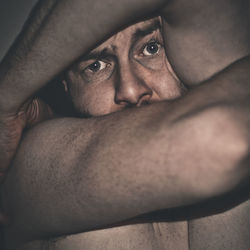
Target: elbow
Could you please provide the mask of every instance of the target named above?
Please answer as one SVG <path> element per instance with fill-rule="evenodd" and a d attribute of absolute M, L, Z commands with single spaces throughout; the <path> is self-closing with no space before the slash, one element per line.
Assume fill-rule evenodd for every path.
<path fill-rule="evenodd" d="M 201 152 L 203 149 L 203 153 L 208 155 L 208 157 L 213 158 L 215 162 L 218 162 L 218 166 L 222 165 L 226 171 L 239 171 L 240 163 L 248 156 L 248 143 L 247 138 L 242 125 L 240 121 L 228 110 L 224 108 L 219 108 L 217 107 L 206 111 L 199 116 L 195 128 L 197 130 L 196 137 L 197 146 L 201 147 Z"/>
<path fill-rule="evenodd" d="M 186 118 L 179 123 L 183 124 L 182 129 L 186 131 L 184 133 L 184 141 L 189 142 L 187 157 L 188 171 L 187 175 L 192 176 L 191 180 L 188 178 L 192 191 L 203 197 L 210 198 L 228 193 L 239 188 L 242 185 L 244 185 L 249 175 L 250 170 L 246 163 L 246 159 L 248 158 L 249 148 L 247 137 L 242 125 L 230 111 L 222 107 L 216 107 L 201 112 L 192 117 Z"/>

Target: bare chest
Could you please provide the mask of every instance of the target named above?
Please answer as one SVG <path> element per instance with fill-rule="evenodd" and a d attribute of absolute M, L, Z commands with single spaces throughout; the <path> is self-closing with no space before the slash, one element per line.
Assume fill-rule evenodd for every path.
<path fill-rule="evenodd" d="M 233 249 L 246 250 L 250 249 L 250 201 L 248 201 L 228 211 L 223 213 L 194 220 L 188 222 L 158 223 L 149 223 L 124 226 L 73 235 L 58 239 L 49 241 L 41 241 L 33 242 L 24 246 L 21 250 L 66 250 L 70 249 L 75 250 L 139 250 L 181 250 L 190 249 L 195 250 L 204 249 L 208 250 L 225 249 Z"/>
<path fill-rule="evenodd" d="M 224 213 L 203 218 L 194 220 L 189 222 L 189 236 L 190 248 L 195 250 L 198 249 L 214 250 L 215 249 L 233 249 L 246 250 L 250 249 L 250 199 L 248 201 Z"/>
<path fill-rule="evenodd" d="M 22 250 L 70 250 L 68 249 L 77 250 L 143 250 L 153 250 L 178 249 L 183 250 L 188 249 L 187 240 L 187 222 L 179 222 L 177 223 L 150 223 L 131 225 L 95 231 L 79 234 L 69 236 L 61 239 L 43 242 L 33 242 L 25 246 Z"/>

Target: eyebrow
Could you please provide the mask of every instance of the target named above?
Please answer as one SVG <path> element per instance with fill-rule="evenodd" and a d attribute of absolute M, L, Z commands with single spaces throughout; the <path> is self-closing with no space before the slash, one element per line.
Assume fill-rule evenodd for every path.
<path fill-rule="evenodd" d="M 136 29 L 136 30 L 133 34 L 131 40 L 131 44 L 133 44 L 138 40 L 141 38 L 142 38 L 152 33 L 157 30 L 159 30 L 161 29 L 161 25 L 159 20 L 157 19 L 155 20 L 151 23 L 142 28 L 140 28 Z"/>
<path fill-rule="evenodd" d="M 132 34 L 131 43 L 132 44 L 133 44 L 141 38 L 142 38 L 152 33 L 157 30 L 160 30 L 161 28 L 161 24 L 159 20 L 160 19 L 155 19 L 147 25 L 146 24 L 143 28 L 139 28 Z M 107 48 L 105 48 L 100 51 L 96 50 L 92 51 L 86 55 L 82 57 L 78 60 L 77 64 L 81 61 L 86 61 L 92 59 L 96 59 L 100 58 L 109 57 L 110 56 L 109 49 Z"/>
<path fill-rule="evenodd" d="M 108 52 L 108 48 L 105 48 L 100 51 L 96 50 L 98 51 L 92 51 L 82 58 L 82 60 L 86 61 L 87 60 L 92 59 L 96 59 L 106 57 L 111 55 Z"/>

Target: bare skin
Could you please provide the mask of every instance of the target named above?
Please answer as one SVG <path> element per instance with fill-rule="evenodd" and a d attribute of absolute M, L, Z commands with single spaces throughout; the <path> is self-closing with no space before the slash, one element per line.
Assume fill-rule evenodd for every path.
<path fill-rule="evenodd" d="M 65 74 L 65 80 L 63 80 L 66 91 L 72 100 L 73 104 L 79 115 L 91 117 L 100 116 L 123 110 L 126 108 L 136 107 L 161 101 L 177 99 L 185 92 L 185 87 L 178 79 L 173 70 L 166 57 L 161 32 L 161 21 L 159 17 L 135 24 L 116 34 L 86 55 L 79 59 Z"/>
<path fill-rule="evenodd" d="M 196 95 L 200 92 L 195 92 L 179 101 L 187 104 L 194 97 L 205 111 L 199 111 L 194 122 L 188 118 L 181 122 L 176 124 L 176 116 L 183 116 L 175 110 L 175 104 L 167 107 L 163 103 L 151 105 L 143 108 L 123 111 L 107 117 L 83 120 L 57 120 L 45 123 L 31 132 L 24 141 L 16 159 L 18 164 L 27 153 L 34 156 L 22 168 L 14 164 L 6 185 L 9 194 L 10 214 L 14 220 L 9 232 L 10 238 L 16 241 L 24 239 L 28 242 L 38 238 L 48 237 L 52 233 L 57 236 L 83 231 L 87 231 L 130 218 L 140 214 L 168 207 L 177 207 L 199 202 L 218 195 L 218 191 L 224 194 L 238 186 L 245 177 L 245 172 L 240 175 L 238 163 L 242 156 L 242 143 L 238 134 L 239 124 L 229 120 L 232 110 L 227 110 L 226 117 L 222 116 L 225 107 L 219 105 L 211 112 L 204 107 L 205 100 L 199 100 Z M 97 241 L 91 242 L 91 238 L 100 237 L 100 243 L 99 248 L 116 248 L 117 234 L 127 232 L 135 245 L 140 243 L 146 235 L 154 238 L 155 230 L 149 230 L 151 226 L 144 223 L 143 227 L 140 224 L 128 227 L 116 228 L 107 231 L 114 236 L 114 241 L 110 246 L 107 242 L 110 236 L 100 231 L 89 233 L 83 238 L 75 236 L 64 239 L 58 245 L 58 249 L 67 248 L 69 243 L 79 249 L 83 247 L 95 249 Z M 188 142 L 189 134 L 177 136 L 182 131 L 196 132 L 192 135 L 193 145 L 189 145 L 188 155 L 196 153 L 214 160 L 204 169 L 200 168 L 200 164 L 194 165 L 189 165 L 192 157 L 187 158 L 180 166 L 184 169 L 189 169 L 187 173 L 174 167 L 181 159 L 174 157 L 184 142 Z M 204 128 L 204 124 L 213 125 L 214 133 L 220 128 L 227 128 L 225 136 L 227 148 L 223 152 L 220 147 L 220 137 L 217 141 L 212 137 L 200 141 L 199 127 Z M 178 223 L 177 225 L 163 226 L 163 233 L 168 230 L 185 236 L 182 241 L 169 235 L 168 244 L 187 244 L 187 223 Z M 72 155 L 75 159 L 80 152 L 76 149 L 92 144 L 94 140 L 95 145 L 84 158 L 82 162 L 89 162 L 88 167 L 84 164 L 72 166 Z M 168 134 L 162 133 L 159 140 L 158 132 L 155 128 L 163 118 L 155 115 L 155 110 L 168 110 L 168 117 L 163 120 L 163 124 L 168 124 Z M 135 112 L 140 114 L 138 122 L 144 131 L 144 136 L 136 139 L 145 147 L 140 151 L 136 144 L 131 143 L 138 134 L 138 126 L 131 127 Z M 158 161 L 159 155 L 152 154 L 152 146 L 164 154 L 166 149 L 171 156 L 161 165 Z M 132 158 L 135 151 L 143 153 L 136 168 L 127 160 Z M 174 138 L 175 146 L 169 153 L 168 147 L 162 151 L 162 142 L 165 146 L 167 141 L 172 146 L 170 138 Z M 247 244 L 247 238 L 242 240 L 235 237 L 229 240 L 234 244 Z M 213 95 L 209 89 L 212 84 L 206 84 L 203 89 L 208 97 Z M 136 229 L 146 231 L 140 238 L 133 238 Z M 98 141 L 92 136 L 98 128 L 102 128 L 105 133 L 98 134 Z M 43 155 L 40 151 L 31 153 L 31 149 L 35 149 L 35 145 L 43 149 Z M 43 168 L 34 168 L 34 161 L 43 163 Z M 214 168 L 214 164 L 226 164 L 222 170 Z M 224 241 L 214 242 L 213 246 L 227 243 L 229 238 Z M 28 209 L 26 201 L 37 200 Z M 224 97 L 225 103 L 232 96 L 225 93 Z M 171 176 L 164 174 L 167 166 L 171 172 Z M 87 130 L 89 138 L 79 137 L 80 133 L 84 135 Z M 103 157 L 101 148 L 108 150 L 105 154 L 109 157 Z M 157 172 L 150 171 L 153 164 L 158 168 Z M 110 169 L 110 156 L 113 160 L 115 166 Z M 110 126 L 110 117 L 113 117 L 115 126 Z M 187 191 L 180 196 L 179 192 L 180 188 Z M 203 119 L 202 124 L 197 123 L 201 115 Z M 50 161 L 57 161 L 51 169 Z M 40 218 L 45 210 L 46 214 L 41 222 Z M 240 230 L 236 223 L 232 229 Z M 153 189 L 157 196 L 150 195 Z M 199 180 L 194 187 L 194 179 Z M 39 241 L 37 249 L 42 248 Z M 175 129 L 171 124 L 179 125 Z M 214 147 L 208 150 L 212 142 Z M 67 191 L 63 188 L 67 182 Z M 108 176 L 108 183 L 103 176 Z M 29 224 L 24 223 L 29 217 Z M 125 242 L 121 247 L 128 247 Z M 234 101 L 238 98 L 235 92 Z M 86 194 L 89 198 L 86 205 Z M 124 114 L 128 122 L 124 122 Z M 152 179 L 156 185 L 152 187 Z M 151 174 L 144 175 L 148 170 Z M 38 132 L 41 138 L 36 138 Z M 145 146 L 145 136 L 148 142 Z M 57 181 L 52 177 L 57 175 Z M 122 211 L 117 216 L 116 211 Z M 207 244 L 202 237 L 202 243 Z M 191 242 L 197 245 L 197 240 Z M 118 147 L 117 141 L 123 148 Z M 211 124 L 211 115 L 214 120 Z M 121 141 L 120 137 L 127 138 Z M 73 127 L 68 125 L 76 123 Z M 70 219 L 65 221 L 65 216 Z M 155 132 L 152 136 L 152 128 Z M 129 149 L 124 145 L 130 145 Z M 151 197 L 148 201 L 145 197 Z M 198 153 L 197 144 L 200 148 Z M 227 158 L 226 162 L 221 159 Z M 35 181 L 31 183 L 30 178 Z M 112 141 L 107 139 L 112 137 Z"/>
<path fill-rule="evenodd" d="M 4 201 L 12 221 L 6 232 L 7 249 L 42 249 L 43 245 L 28 245 L 33 240 L 88 231 L 126 220 L 140 215 L 161 209 L 194 205 L 220 196 L 224 197 L 235 192 L 249 181 L 249 170 L 244 161 L 248 156 L 249 138 L 248 134 L 249 86 L 249 58 L 238 62 L 205 83 L 189 92 L 185 97 L 170 104 L 165 102 L 120 112 L 111 115 L 83 120 L 73 119 L 54 120 L 40 125 L 29 132 L 24 139 L 13 162 L 10 174 L 5 184 L 3 195 Z M 225 223 L 231 228 L 230 234 L 223 229 L 218 236 L 225 240 L 215 240 L 214 216 L 190 222 L 188 233 L 187 222 L 172 224 L 165 224 L 160 231 L 169 237 L 166 241 L 156 240 L 156 227 L 150 228 L 149 224 L 118 227 L 104 231 L 90 232 L 79 236 L 84 242 L 75 236 L 64 240 L 58 249 L 68 248 L 71 241 L 75 249 L 106 249 L 140 249 L 145 239 L 145 234 L 151 244 L 145 244 L 145 249 L 164 249 L 174 246 L 178 249 L 207 247 L 221 249 L 230 247 L 240 249 L 249 248 L 247 202 L 239 207 L 228 211 L 216 218 L 218 225 Z M 175 56 L 176 48 L 172 41 L 167 42 L 171 60 L 177 73 L 191 86 L 215 73 L 249 52 L 247 37 L 243 25 L 241 30 L 233 32 L 229 22 L 217 22 L 214 32 L 229 45 L 238 39 L 241 45 L 221 52 L 212 53 L 213 47 L 203 45 L 203 50 L 198 50 L 194 61 L 183 70 L 186 62 Z M 47 68 L 46 75 L 42 65 L 34 64 L 39 58 L 30 59 L 39 43 L 35 43 L 25 67 L 38 71 L 37 82 L 23 84 L 29 90 L 18 97 L 13 105 L 5 101 L 0 110 L 14 110 L 37 88 L 62 66 L 70 61 L 83 46 L 89 47 L 88 41 L 93 43 L 117 27 L 112 16 L 110 30 L 95 30 L 96 40 L 87 40 L 85 45 L 70 45 L 76 50 L 66 57 L 61 66 L 61 57 L 54 69 Z M 213 28 L 213 23 L 193 31 L 191 38 L 181 34 L 194 24 L 186 22 L 184 14 L 176 23 L 172 20 L 173 26 L 166 24 L 166 41 L 173 35 L 179 51 L 181 47 L 185 59 L 193 57 L 193 53 L 185 49 L 188 44 L 197 48 L 199 42 L 191 40 L 201 33 L 211 35 L 209 28 Z M 2 93 L 14 96 L 17 90 L 12 89 L 13 81 L 8 83 L 8 76 L 1 86 Z M 56 18 L 60 19 L 60 15 L 53 16 L 46 24 L 39 41 L 41 45 Z M 166 18 L 170 16 L 173 7 L 173 17 L 178 17 L 178 5 L 181 1 L 173 1 L 173 5 L 166 9 Z M 122 238 L 127 229 L 129 241 L 117 246 L 118 234 Z M 72 3 L 71 9 L 77 6 L 74 18 L 80 22 L 82 15 L 77 16 L 77 10 L 82 3 Z M 116 15 L 117 23 L 124 24 L 118 4 Z M 148 6 L 148 11 L 162 2 L 149 4 L 144 1 L 145 15 Z M 210 65 L 212 59 L 216 61 L 211 70 L 204 70 L 205 65 Z M 12 69 L 13 77 L 22 76 L 24 71 L 16 71 Z M 201 56 L 205 46 L 211 58 Z M 192 7 L 200 7 L 196 1 L 189 1 Z M 216 3 L 210 4 L 202 9 L 217 7 Z M 63 1 L 54 10 L 63 10 Z M 48 61 L 57 59 L 54 54 L 48 56 Z M 228 1 L 222 1 L 228 8 L 232 7 Z M 93 242 L 91 237 L 99 238 L 99 243 Z M 108 242 L 110 235 L 114 235 L 114 241 Z M 227 20 L 227 11 L 220 14 Z M 197 210 L 192 208 L 190 214 L 196 214 Z M 222 61 L 215 59 L 225 54 Z M 238 219 L 244 219 L 244 226 Z M 137 229 L 138 237 L 133 238 Z M 87 36 L 79 33 L 79 38 Z M 69 45 L 66 40 L 64 50 Z M 204 215 L 212 214 L 212 209 Z M 221 211 L 225 203 L 217 210 Z M 185 24 L 185 29 L 178 28 Z M 99 23 L 92 22 L 93 27 Z M 208 235 L 201 233 L 210 231 Z M 89 9 L 88 14 L 93 15 Z"/>

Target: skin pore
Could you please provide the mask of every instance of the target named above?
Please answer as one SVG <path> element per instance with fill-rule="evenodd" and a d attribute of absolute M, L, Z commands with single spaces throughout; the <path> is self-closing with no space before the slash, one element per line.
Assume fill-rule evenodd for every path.
<path fill-rule="evenodd" d="M 140 90 L 134 99 L 128 99 L 119 75 L 126 63 L 116 68 L 107 85 L 111 84 L 110 97 L 105 103 L 105 107 L 94 110 L 92 104 L 103 98 L 97 90 L 92 90 L 96 98 L 85 103 L 80 94 L 75 105 L 81 112 L 93 117 L 88 119 L 66 118 L 45 122 L 30 130 L 23 136 L 3 187 L 3 199 L 11 218 L 11 224 L 5 230 L 5 242 L 8 249 L 44 249 L 48 239 L 77 233 L 88 232 L 76 236 L 74 243 L 67 238 L 56 249 L 83 249 L 94 250 L 141 249 L 249 249 L 249 201 L 211 218 L 211 209 L 197 220 L 188 221 L 186 216 L 181 224 L 162 222 L 166 230 L 164 231 L 149 223 L 107 229 L 108 226 L 143 214 L 164 209 L 193 205 L 193 213 L 197 215 L 197 204 L 205 201 L 210 204 L 210 199 L 230 196 L 232 192 L 242 194 L 239 190 L 249 179 L 249 167 L 246 161 L 249 157 L 249 57 L 233 63 L 249 53 L 248 27 L 243 25 L 249 16 L 238 10 L 244 1 L 216 1 L 178 0 L 169 2 L 154 0 L 91 0 L 55 1 L 52 8 L 47 4 L 52 1 L 40 1 L 47 9 L 43 7 L 44 15 L 38 15 L 42 22 L 37 22 L 23 36 L 30 39 L 20 40 L 18 61 L 10 55 L 5 65 L 7 69 L 1 76 L 0 87 L 0 122 L 5 121 L 5 115 L 16 114 L 23 102 L 74 61 L 80 54 L 85 54 L 106 36 L 135 20 L 135 16 L 143 16 L 155 10 L 162 11 L 161 5 L 166 7 L 162 13 L 166 21 L 163 26 L 166 50 L 177 74 L 187 84 L 201 84 L 177 100 L 143 105 L 155 90 L 156 83 L 141 78 L 137 67 L 146 71 L 142 65 L 133 63 L 127 79 L 137 76 L 132 89 Z M 110 69 L 103 58 L 95 66 L 96 58 L 82 69 L 90 74 L 97 69 Z M 5 133 L 14 130 L 10 126 L 2 125 L 0 131 L 0 138 L 12 139 Z M 83 83 L 82 76 L 69 79 L 72 75 L 64 78 L 70 94 L 71 83 L 77 78 L 79 83 Z M 132 106 L 141 106 L 135 109 L 125 109 L 120 112 L 113 111 Z M 1 157 L 11 158 L 4 151 L 0 150 Z M 34 240 L 39 240 L 45 244 L 31 245 Z M 80 76 L 79 72 L 72 72 L 73 76 Z M 226 206 L 221 198 L 221 209 Z M 122 58 L 111 53 L 118 61 Z M 6 144 L 1 144 L 1 149 L 6 149 Z M 239 20 L 233 26 L 231 20 Z M 8 163 L 0 168 L 6 170 Z M 205 79 L 209 79 L 205 84 L 200 83 Z M 14 138 L 17 146 L 19 138 Z M 215 77 L 210 76 L 221 71 Z M 105 230 L 90 231 L 101 228 Z"/>
<path fill-rule="evenodd" d="M 65 90 L 69 94 L 76 109 L 81 115 L 88 116 L 97 116 L 109 114 L 129 107 L 135 107 L 165 100 L 172 100 L 181 96 L 185 90 L 183 84 L 179 81 L 166 57 L 161 30 L 161 23 L 160 18 L 154 18 L 133 25 L 121 31 L 110 38 L 88 54 L 79 60 L 66 72 L 64 82 Z"/>

